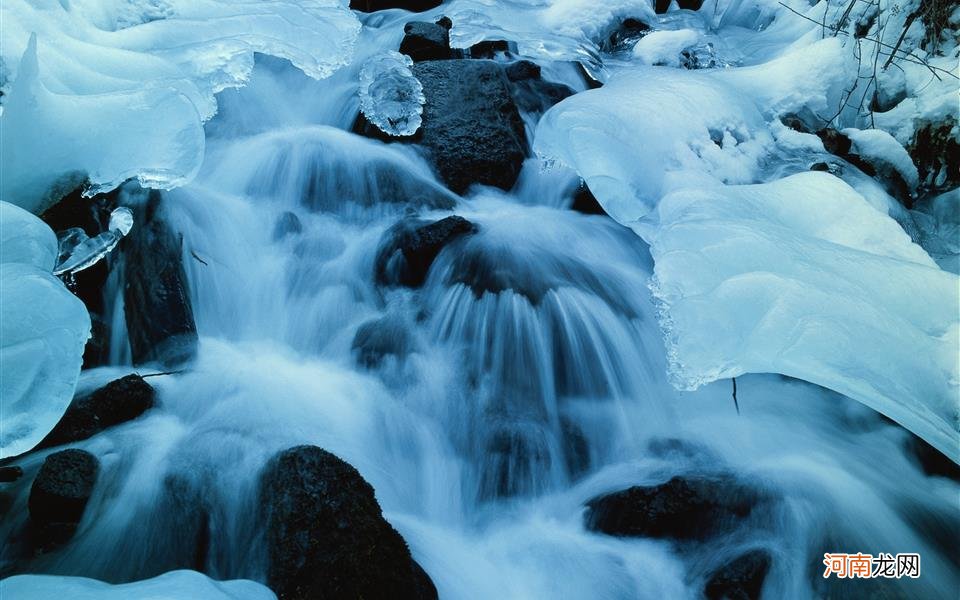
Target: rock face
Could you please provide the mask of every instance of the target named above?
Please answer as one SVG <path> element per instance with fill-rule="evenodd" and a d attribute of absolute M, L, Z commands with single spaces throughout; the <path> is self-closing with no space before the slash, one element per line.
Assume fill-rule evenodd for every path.
<path fill-rule="evenodd" d="M 663 484 L 645 487 L 638 486 L 592 499 L 587 503 L 586 526 L 591 530 L 622 537 L 648 537 L 687 540 L 703 539 L 749 515 L 758 498 L 755 492 L 731 480 L 723 478 L 689 478 L 675 477 Z"/>
<path fill-rule="evenodd" d="M 140 375 L 132 374 L 114 381 L 82 398 L 75 398 L 53 430 L 38 444 L 37 449 L 52 447 L 89 438 L 107 428 L 135 419 L 155 405 L 155 391 Z"/>
<path fill-rule="evenodd" d="M 475 183 L 509 189 L 514 185 L 521 169 L 527 146 L 523 124 L 502 67 L 493 61 L 458 59 L 415 63 L 413 73 L 422 83 L 426 100 L 419 142 L 426 148 L 441 179 L 456 193 L 462 193 Z"/>
<path fill-rule="evenodd" d="M 404 540 L 383 517 L 372 488 L 353 467 L 332 454 L 314 446 L 300 446 L 283 451 L 267 465 L 261 479 L 261 498 L 267 514 L 268 584 L 281 600 L 362 598 L 367 599 L 436 599 L 437 592 L 431 580 L 412 558 Z"/>
<path fill-rule="evenodd" d="M 475 232 L 476 228 L 472 223 L 459 216 L 451 216 L 432 223 L 416 220 L 401 221 L 386 233 L 379 249 L 375 265 L 375 278 L 380 285 L 400 285 L 410 287 L 419 287 L 425 281 L 427 273 L 434 260 L 443 248 L 457 238 Z"/>
<path fill-rule="evenodd" d="M 99 462 L 95 456 L 83 450 L 70 449 L 51 454 L 47 457 L 31 487 L 28 503 L 28 507 L 32 523 L 36 529 L 37 541 L 40 548 L 47 548 L 65 541 L 72 537 L 77 525 L 81 519 L 93 490 L 99 468 Z"/>
<path fill-rule="evenodd" d="M 428 10 L 442 4 L 442 0 L 350 0 L 349 8 L 363 12 L 373 12 L 393 8 L 399 8 L 414 12 L 420 12 Z"/>
<path fill-rule="evenodd" d="M 763 550 L 754 550 L 740 556 L 722 567 L 711 575 L 705 586 L 704 592 L 706 597 L 711 600 L 755 600 L 759 599 L 764 580 L 770 568 L 772 562 L 769 553 Z"/>
<path fill-rule="evenodd" d="M 124 296 L 126 320 L 134 365 L 157 361 L 167 365 L 176 365 L 192 358 L 196 351 L 197 331 L 187 286 L 187 279 L 182 265 L 180 239 L 159 216 L 160 193 L 153 190 L 146 207 L 136 210 L 134 230 L 122 241 L 125 258 L 125 279 Z"/>
<path fill-rule="evenodd" d="M 433 60 L 444 60 L 452 57 L 449 41 L 449 28 L 437 23 L 415 21 L 407 23 L 404 28 L 405 35 L 399 48 L 400 53 L 408 55 L 414 62 Z"/>

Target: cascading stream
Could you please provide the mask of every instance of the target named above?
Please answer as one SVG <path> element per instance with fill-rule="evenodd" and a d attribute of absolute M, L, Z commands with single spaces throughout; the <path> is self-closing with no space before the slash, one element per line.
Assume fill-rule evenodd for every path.
<path fill-rule="evenodd" d="M 274 453 L 297 444 L 319 445 L 349 462 L 372 484 L 388 520 L 400 531 L 444 598 L 543 598 L 698 597 L 708 573 L 747 550 L 766 549 L 774 558 L 764 591 L 774 599 L 843 592 L 818 581 L 823 551 L 921 552 L 925 577 L 902 585 L 913 597 L 948 597 L 956 588 L 957 482 L 927 477 L 905 451 L 909 435 L 862 405 L 817 386 L 773 374 L 738 377 L 738 415 L 726 380 L 680 393 L 669 385 L 663 340 L 647 285 L 654 267 L 645 241 L 606 216 L 579 214 L 564 206 L 577 179 L 563 169 L 545 171 L 529 160 L 513 194 L 485 189 L 461 199 L 447 190 L 411 146 L 376 142 L 346 132 L 356 115 L 356 76 L 367 55 L 397 46 L 398 33 L 387 33 L 361 32 L 362 55 L 324 83 L 311 82 L 285 62 L 261 59 L 249 87 L 221 93 L 221 114 L 207 126 L 207 156 L 196 182 L 164 194 L 164 216 L 183 237 L 183 257 L 200 338 L 198 358 L 186 372 L 154 378 L 161 404 L 145 418 L 77 444 L 102 457 L 101 478 L 75 541 L 61 552 L 32 559 L 31 570 L 131 582 L 178 568 L 194 568 L 218 579 L 264 579 L 263 530 L 257 500 L 257 473 Z M 699 544 L 613 537 L 586 531 L 584 503 L 601 494 L 684 476 L 720 474 L 748 486 L 764 500 L 735 528 Z M 456 213 L 478 229 L 443 248 L 420 289 L 379 286 L 374 277 L 378 245 L 390 228 L 411 211 L 431 221 Z M 374 322 L 402 344 L 365 363 L 355 341 L 359 329 Z M 85 372 L 80 385 L 90 388 L 128 371 L 128 355 L 114 343 L 113 366 Z M 109 303 L 119 326 L 123 312 L 117 281 Z M 25 511 L 26 489 L 11 506 Z"/>

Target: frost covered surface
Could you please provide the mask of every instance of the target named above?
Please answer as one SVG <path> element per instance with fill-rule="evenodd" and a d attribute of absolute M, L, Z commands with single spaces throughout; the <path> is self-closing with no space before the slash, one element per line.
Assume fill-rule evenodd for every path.
<path fill-rule="evenodd" d="M 75 600 L 125 600 L 133 597 L 142 600 L 167 600 L 183 598 L 202 598 L 206 600 L 275 600 L 276 596 L 266 586 L 247 580 L 215 581 L 196 571 L 181 570 L 169 572 L 151 579 L 130 583 L 113 585 L 90 578 L 46 575 L 17 575 L 0 581 L 0 595 L 12 598 L 31 598 L 35 600 L 60 600 L 64 598 Z"/>
<path fill-rule="evenodd" d="M 57 255 L 57 241 L 52 231 L 34 215 L 9 203 L 0 202 L 0 286 L 3 292 L 0 308 L 0 361 L 3 365 L 3 376 L 0 380 L 0 395 L 3 426 L 0 430 L 0 457 L 14 455 L 30 449 L 53 428 L 72 399 L 82 360 L 83 350 L 90 331 L 90 320 L 85 306 L 51 274 Z"/>
<path fill-rule="evenodd" d="M 244 84 L 252 71 L 255 51 L 285 58 L 313 78 L 327 77 L 350 58 L 360 25 L 353 14 L 338 0 L 299 2 L 279 0 L 268 2 L 205 0 L 113 0 L 105 3 L 86 0 L 72 2 L 9 0 L 0 9 L 5 26 L 0 55 L 7 69 L 2 116 L 4 143 L 17 152 L 4 152 L 2 197 L 34 212 L 41 212 L 48 188 L 66 174 L 87 175 L 92 192 L 112 189 L 128 178 L 137 177 L 144 186 L 166 188 L 184 184 L 195 176 L 205 151 L 202 123 L 216 113 L 215 92 Z M 30 161 L 34 156 L 46 156 L 43 162 Z"/>
<path fill-rule="evenodd" d="M 578 94 L 549 110 L 539 124 L 534 147 L 543 158 L 575 168 L 610 215 L 649 241 L 656 264 L 652 288 L 659 301 L 674 383 L 685 389 L 749 372 L 778 372 L 811 381 L 853 397 L 896 420 L 959 462 L 957 409 L 958 277 L 941 269 L 888 214 L 916 230 L 912 217 L 874 182 L 847 175 L 857 191 L 830 174 L 789 175 L 790 170 L 770 170 L 767 165 L 824 154 L 817 137 L 786 130 L 778 118 L 788 114 L 834 117 L 864 159 L 897 172 L 912 189 L 918 182 L 917 170 L 903 147 L 914 129 L 891 128 L 883 115 L 862 114 L 848 90 L 872 67 L 854 58 L 852 35 L 822 38 L 820 28 L 785 9 L 749 10 L 754 4 L 730 2 L 717 11 L 719 26 L 766 26 L 743 51 L 746 67 L 705 72 L 683 72 L 673 68 L 636 66 L 636 62 L 672 64 L 673 51 L 695 38 L 682 30 L 647 34 L 637 45 L 633 62 L 619 65 L 603 88 Z M 910 106 L 910 123 L 943 117 L 945 88 L 955 113 L 958 81 L 933 83 L 927 66 L 907 62 L 904 106 Z M 942 243 L 953 225 L 942 202 L 916 218 L 925 235 Z M 790 7 L 817 20 L 823 19 L 824 3 Z M 896 23 L 890 23 L 882 33 L 884 43 L 896 44 Z M 930 92 L 915 98 L 920 89 L 918 69 L 925 71 Z M 905 50 L 914 52 L 919 36 L 911 29 Z M 872 86 L 890 85 L 880 77 Z M 677 44 L 657 43 L 657 36 Z"/>
<path fill-rule="evenodd" d="M 858 193 L 832 175 L 806 172 L 768 184 L 718 187 L 711 190 L 682 190 L 666 196 L 657 207 L 660 226 L 649 240 L 656 267 L 652 289 L 661 304 L 672 373 L 677 386 L 690 390 L 710 381 L 755 372 L 777 372 L 807 380 L 851 396 L 904 424 L 957 461 L 958 381 L 957 277 L 941 270 L 891 219 L 871 207 Z"/>
<path fill-rule="evenodd" d="M 411 136 L 418 130 L 422 122 L 421 116 L 426 100 L 421 83 L 414 75 L 411 69 L 413 62 L 409 56 L 395 51 L 390 51 L 369 59 L 361 70 L 359 93 L 361 101 L 361 110 L 368 120 L 385 133 L 395 136 Z"/>

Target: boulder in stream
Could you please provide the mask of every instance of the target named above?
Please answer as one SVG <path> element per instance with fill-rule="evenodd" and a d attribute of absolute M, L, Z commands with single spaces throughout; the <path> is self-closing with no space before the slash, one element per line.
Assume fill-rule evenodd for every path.
<path fill-rule="evenodd" d="M 381 599 L 436 599 L 437 592 L 430 578 L 413 559 L 403 538 L 383 517 L 373 489 L 352 466 L 327 451 L 314 446 L 298 446 L 281 452 L 268 463 L 261 478 L 261 500 L 267 515 L 267 550 L 269 558 L 267 582 L 281 600 L 315 600 L 348 598 Z"/>
<path fill-rule="evenodd" d="M 724 529 L 747 517 L 758 501 L 758 493 L 728 477 L 683 477 L 677 476 L 664 483 L 651 486 L 634 486 L 627 489 L 594 498 L 587 503 L 586 524 L 588 529 L 619 537 L 645 537 L 690 540 L 704 539 L 719 530 Z"/>
<path fill-rule="evenodd" d="M 418 287 L 422 285 L 434 260 L 443 248 L 459 237 L 476 232 L 476 225 L 463 218 L 455 215 L 430 223 L 420 220 L 403 220 L 388 231 L 380 244 L 375 265 L 375 274 L 377 282 L 382 285 L 400 285 L 410 287 Z"/>
<path fill-rule="evenodd" d="M 738 557 L 721 567 L 710 576 L 705 586 L 704 595 L 710 600 L 759 600 L 763 583 L 770 568 L 772 560 L 769 553 L 764 550 L 752 550 Z"/>
<path fill-rule="evenodd" d="M 36 449 L 46 448 L 86 439 L 108 428 L 137 418 L 155 405 L 155 391 L 140 375 L 131 374 L 111 382 L 88 395 L 75 398 L 52 431 L 37 445 Z"/>
<path fill-rule="evenodd" d="M 406 24 L 403 30 L 405 34 L 399 48 L 400 53 L 408 55 L 413 61 L 442 60 L 453 58 L 449 42 L 449 28 L 440 23 L 414 21 Z"/>
<path fill-rule="evenodd" d="M 67 541 L 73 534 L 82 517 L 93 490 L 99 468 L 99 460 L 89 452 L 78 449 L 69 449 L 50 454 L 45 460 L 31 487 L 28 503 L 29 514 L 36 533 L 37 546 L 46 549 Z"/>
<path fill-rule="evenodd" d="M 181 240 L 160 215 L 160 192 L 151 189 L 147 205 L 138 208 L 135 214 L 136 220 L 133 231 L 121 242 L 125 263 L 124 305 L 130 345 L 134 365 L 157 361 L 169 366 L 180 364 L 195 356 L 198 336 L 182 261 Z"/>
<path fill-rule="evenodd" d="M 495 61 L 456 59 L 418 62 L 413 67 L 413 72 L 422 84 L 426 99 L 419 141 L 426 150 L 440 178 L 453 192 L 462 193 L 475 183 L 509 190 L 517 180 L 526 154 L 527 145 L 523 123 L 503 68 Z"/>

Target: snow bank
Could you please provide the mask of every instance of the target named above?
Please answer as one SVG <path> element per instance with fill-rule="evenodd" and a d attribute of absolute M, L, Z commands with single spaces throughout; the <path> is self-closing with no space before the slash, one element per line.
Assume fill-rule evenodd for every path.
<path fill-rule="evenodd" d="M 6 202 L 0 202 L 0 287 L 3 291 L 0 306 L 0 362 L 4 371 L 0 383 L 0 409 L 3 426 L 0 430 L 0 457 L 15 455 L 31 448 L 53 428 L 71 401 L 81 366 L 83 350 L 90 331 L 90 320 L 85 306 L 51 274 L 58 256 L 56 236 L 44 223 L 26 211 Z"/>
<path fill-rule="evenodd" d="M 165 600 L 195 598 L 207 600 L 275 600 L 276 596 L 266 586 L 247 580 L 215 581 L 195 571 L 179 570 L 169 572 L 151 579 L 130 583 L 113 585 L 89 578 L 46 575 L 17 575 L 0 581 L 0 596 L 14 598 L 30 598 L 34 600 L 60 600 L 67 597 L 73 600 L 125 600 L 131 598 L 142 600 Z"/>
<path fill-rule="evenodd" d="M 278 0 L 268 2 L 209 0 L 124 0 L 59 2 L 55 0 L 8 0 L 0 8 L 4 26 L 0 55 L 6 68 L 1 122 L 5 146 L 17 150 L 4 153 L 0 166 L 5 174 L 0 192 L 4 198 L 37 213 L 44 208 L 49 187 L 66 175 L 87 175 L 92 185 L 90 193 L 111 189 L 127 178 L 138 177 L 144 186 L 170 188 L 187 182 L 195 175 L 204 154 L 202 123 L 216 113 L 216 92 L 245 84 L 252 70 L 255 51 L 288 59 L 312 78 L 326 77 L 349 60 L 360 25 L 340 0 L 322 0 L 310 3 Z"/>

